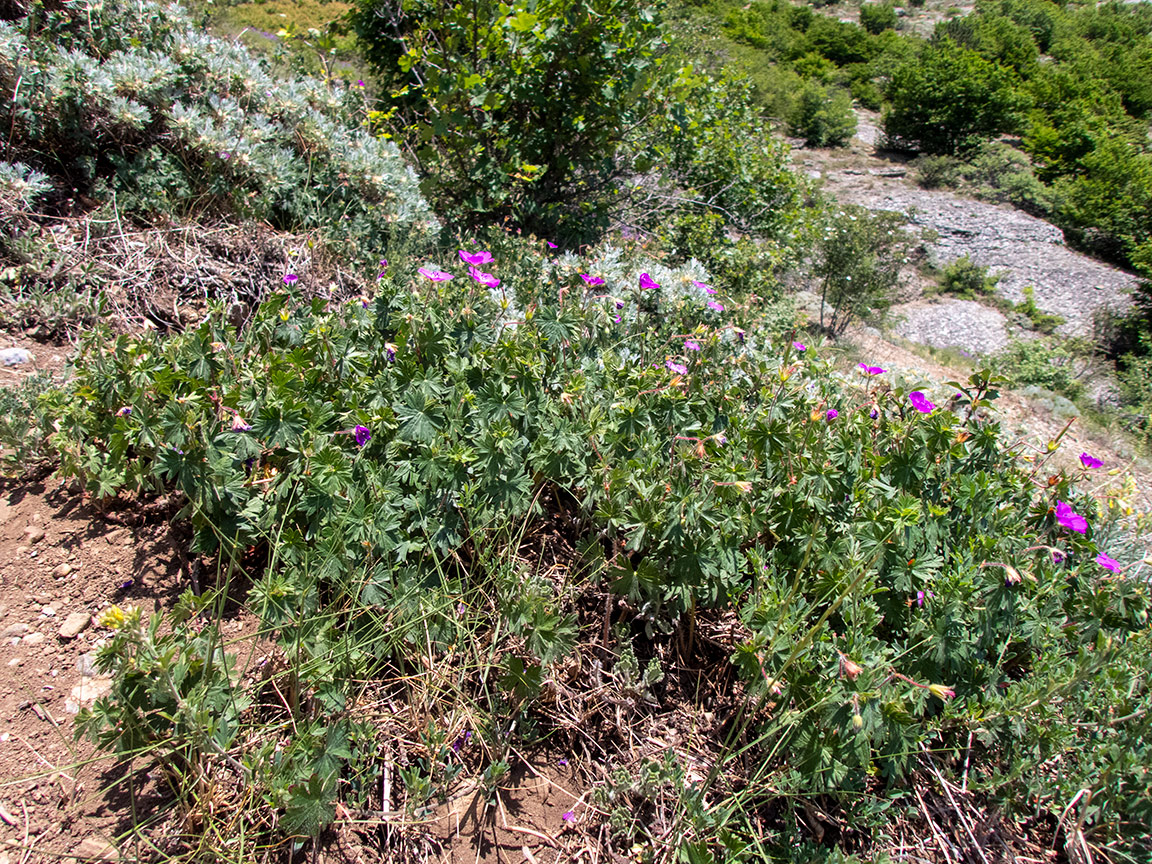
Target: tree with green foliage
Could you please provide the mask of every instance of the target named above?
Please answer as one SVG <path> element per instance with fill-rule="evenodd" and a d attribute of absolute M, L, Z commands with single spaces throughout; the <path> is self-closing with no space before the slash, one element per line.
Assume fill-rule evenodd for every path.
<path fill-rule="evenodd" d="M 866 3 L 860 7 L 860 26 L 869 33 L 875 35 L 887 30 L 895 30 L 898 20 L 897 13 L 892 5 L 885 3 Z"/>
<path fill-rule="evenodd" d="M 831 91 L 812 81 L 804 85 L 799 95 L 789 123 L 791 133 L 804 138 L 807 145 L 815 147 L 844 146 L 856 132 L 857 120 L 851 109 L 851 98 L 844 90 L 836 89 Z"/>
<path fill-rule="evenodd" d="M 948 39 L 924 47 L 918 55 L 902 64 L 894 72 L 887 91 L 890 106 L 884 117 L 884 130 L 891 146 L 935 154 L 953 154 L 971 149 L 981 141 L 1017 129 L 1025 99 L 1016 89 L 1013 73 Z"/>
<path fill-rule="evenodd" d="M 816 244 L 813 275 L 819 282 L 821 298 L 820 327 L 834 336 L 839 336 L 856 320 L 872 323 L 880 321 L 894 301 L 902 267 L 916 239 L 904 229 L 905 219 L 901 214 L 883 211 L 873 213 L 862 207 L 847 205 L 827 214 L 822 233 Z"/>
<path fill-rule="evenodd" d="M 580 223 L 602 221 L 613 185 L 626 169 L 618 153 L 650 106 L 649 96 L 658 81 L 664 32 L 654 8 L 637 0 L 515 0 L 511 3 L 476 0 L 441 3 L 428 0 L 361 0 L 351 19 L 368 58 L 391 89 L 390 109 L 376 116 L 404 144 L 427 179 L 425 187 L 442 208 L 469 224 L 509 217 L 523 229 L 553 232 L 558 223 L 575 218 Z"/>

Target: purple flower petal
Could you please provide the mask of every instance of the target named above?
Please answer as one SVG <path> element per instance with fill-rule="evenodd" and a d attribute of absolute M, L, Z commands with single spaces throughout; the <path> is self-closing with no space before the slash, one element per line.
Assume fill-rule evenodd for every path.
<path fill-rule="evenodd" d="M 921 590 L 922 591 L 917 591 L 916 597 L 916 601 L 919 607 L 923 606 L 925 598 L 925 592 Z"/>
<path fill-rule="evenodd" d="M 561 818 L 565 822 L 570 823 L 575 821 L 575 816 L 574 811 L 568 811 L 563 813 Z"/>
<path fill-rule="evenodd" d="M 678 374 L 683 375 L 687 374 L 687 368 L 685 365 L 677 363 L 669 359 L 666 361 L 665 366 L 670 370 Z"/>
<path fill-rule="evenodd" d="M 1069 530 L 1082 534 L 1086 532 L 1087 522 L 1085 518 L 1074 511 L 1070 505 L 1065 502 L 1058 500 L 1056 510 L 1056 518 L 1058 523 L 1063 527 Z"/>
<path fill-rule="evenodd" d="M 794 341 L 792 344 L 793 348 L 799 352 L 804 352 L 807 350 L 806 346 L 802 343 Z"/>
<path fill-rule="evenodd" d="M 481 251 L 474 253 L 469 253 L 462 249 L 459 249 L 459 256 L 463 262 L 476 266 L 487 264 L 493 261 L 493 257 L 489 251 Z"/>
<path fill-rule="evenodd" d="M 861 363 L 857 366 L 868 375 L 876 375 L 883 374 L 886 370 L 880 367 L 871 366 Z"/>
<path fill-rule="evenodd" d="M 554 249 L 558 248 L 558 244 L 554 243 L 550 241 L 546 241 L 547 248 Z"/>
<path fill-rule="evenodd" d="M 605 281 L 603 278 L 586 274 L 580 274 L 580 277 L 585 281 L 587 285 L 593 287 L 605 285 Z"/>
<path fill-rule="evenodd" d="M 453 278 L 452 274 L 432 268 L 425 268 L 423 267 L 418 269 L 418 273 L 428 279 L 436 282 L 449 280 Z"/>
<path fill-rule="evenodd" d="M 724 307 L 720 302 L 710 300 L 706 304 L 708 308 L 712 309 L 715 311 L 724 311 Z"/>
<path fill-rule="evenodd" d="M 294 283 L 298 280 L 298 275 L 291 273 L 287 273 L 283 278 L 284 283 L 290 285 Z"/>
<path fill-rule="evenodd" d="M 356 86 L 360 87 L 364 87 L 365 85 L 364 81 L 362 80 L 358 80 Z"/>
<path fill-rule="evenodd" d="M 658 289 L 661 287 L 659 283 L 655 282 L 648 273 L 642 273 L 639 282 L 641 290 L 653 290 Z"/>
<path fill-rule="evenodd" d="M 828 409 L 826 413 L 826 420 L 829 421 L 836 419 L 838 416 L 838 411 L 835 409 Z"/>
<path fill-rule="evenodd" d="M 478 270 L 474 265 L 469 268 L 469 273 L 477 282 L 490 288 L 497 288 L 500 284 L 500 280 L 492 274 Z"/>
<path fill-rule="evenodd" d="M 132 411 L 131 406 L 123 406 L 116 411 L 116 416 L 125 417 L 131 415 Z"/>
<path fill-rule="evenodd" d="M 909 399 L 914 408 L 921 413 L 930 414 L 936 406 L 932 402 L 927 399 L 921 391 L 914 391 L 909 394 Z"/>
<path fill-rule="evenodd" d="M 372 439 L 372 433 L 367 427 L 360 425 L 356 425 L 353 430 L 355 439 L 358 446 L 362 448 Z"/>
<path fill-rule="evenodd" d="M 696 351 L 701 350 L 701 346 L 696 341 L 688 340 L 684 342 L 684 347 L 689 350 Z"/>
<path fill-rule="evenodd" d="M 1120 564 L 1116 561 L 1103 553 L 1099 553 L 1095 559 L 1096 563 L 1105 569 L 1115 573 L 1120 572 L 1122 568 Z"/>
<path fill-rule="evenodd" d="M 1093 457 L 1085 452 L 1080 455 L 1080 461 L 1085 468 L 1091 469 L 1095 469 L 1103 467 L 1103 462 Z"/>

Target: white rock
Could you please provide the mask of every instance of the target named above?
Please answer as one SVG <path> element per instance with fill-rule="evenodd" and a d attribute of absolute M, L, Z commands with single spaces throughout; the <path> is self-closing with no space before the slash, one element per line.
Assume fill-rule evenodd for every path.
<path fill-rule="evenodd" d="M 36 543 L 43 539 L 45 535 L 44 529 L 37 525 L 31 525 L 26 528 L 24 533 L 30 543 Z"/>
<path fill-rule="evenodd" d="M 90 613 L 82 612 L 72 612 L 65 620 L 61 626 L 59 633 L 60 638 L 69 640 L 73 639 L 89 626 L 91 619 Z"/>
<path fill-rule="evenodd" d="M 56 617 L 56 612 L 53 607 L 46 605 L 41 608 L 41 615 L 45 617 Z"/>
<path fill-rule="evenodd" d="M 22 644 L 27 645 L 39 645 L 45 641 L 44 633 L 34 632 L 23 637 Z"/>
<path fill-rule="evenodd" d="M 29 632 L 32 628 L 27 624 L 22 622 L 18 622 L 7 626 L 0 634 L 1 637 L 21 636 Z"/>
<path fill-rule="evenodd" d="M 96 673 L 95 658 L 93 653 L 89 652 L 78 657 L 76 662 L 77 670 L 82 677 L 94 677 Z"/>
<path fill-rule="evenodd" d="M 35 358 L 30 352 L 25 349 L 13 347 L 0 350 L 0 361 L 5 366 L 17 365 L 31 362 Z"/>
<path fill-rule="evenodd" d="M 110 691 L 112 683 L 109 677 L 91 678 L 82 676 L 77 685 L 71 689 L 71 698 L 80 705 L 91 702 L 105 695 Z"/>
<path fill-rule="evenodd" d="M 63 563 L 54 569 L 53 574 L 58 578 L 62 578 L 67 576 L 73 572 L 73 567 L 67 563 Z"/>

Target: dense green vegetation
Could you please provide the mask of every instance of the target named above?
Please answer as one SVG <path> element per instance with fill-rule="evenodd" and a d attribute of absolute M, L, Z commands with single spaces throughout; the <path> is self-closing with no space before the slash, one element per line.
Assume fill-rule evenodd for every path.
<path fill-rule="evenodd" d="M 15 105 L 8 159 L 0 166 L 6 280 L 76 294 L 86 278 L 52 280 L 49 216 L 264 223 L 344 259 L 360 276 L 355 293 L 318 283 L 291 257 L 239 319 L 228 296 L 208 296 L 202 321 L 164 334 L 97 323 L 83 331 L 69 379 L 0 390 L 0 443 L 14 472 L 47 462 L 104 507 L 165 499 L 196 563 L 194 588 L 163 614 L 109 605 L 98 667 L 114 676 L 111 693 L 80 714 L 77 730 L 108 752 L 148 759 L 183 807 L 162 852 L 235 862 L 318 852 L 324 830 L 357 824 L 384 855 L 415 858 L 431 849 L 423 819 L 471 780 L 484 820 L 503 810 L 504 783 L 529 751 L 586 765 L 587 795 L 564 818 L 567 843 L 641 861 L 878 860 L 910 830 L 928 832 L 924 798 L 948 794 L 953 779 L 1006 822 L 1033 818 L 1052 843 L 1083 843 L 1117 861 L 1146 860 L 1152 809 L 1152 627 L 1135 520 L 1086 492 L 1103 466 L 1085 453 L 1076 472 L 1052 472 L 1048 458 L 1006 445 L 994 413 L 1001 379 L 988 369 L 938 387 L 867 364 L 839 371 L 823 339 L 884 311 L 914 240 L 894 216 L 810 201 L 779 143 L 760 133 L 771 92 L 674 44 L 656 11 L 628 0 L 447 4 L 363 2 L 353 25 L 378 76 L 370 89 L 329 77 L 277 80 L 248 52 L 203 35 L 180 11 L 129 0 L 16 15 L 0 24 L 0 80 Z M 951 37 L 912 46 L 877 8 L 864 29 L 778 2 L 720 11 L 725 32 L 807 81 L 788 120 L 828 144 L 845 136 L 846 96 L 872 99 L 972 75 L 960 93 L 1005 93 L 993 116 L 959 117 L 940 149 L 963 154 L 1017 111 L 1028 51 L 1014 65 Z M 242 679 L 222 626 L 239 601 L 256 618 L 270 658 L 259 681 Z M 629 728 L 658 711 L 702 756 L 690 783 L 687 749 L 671 745 L 660 758 L 631 753 Z M 789 277 L 822 290 L 821 321 L 803 331 L 782 289 Z M 947 275 L 954 291 L 986 292 L 988 274 L 960 264 Z M 240 813 L 241 832 L 222 829 L 221 813 Z"/>
<path fill-rule="evenodd" d="M 695 47 L 717 67 L 732 67 L 752 80 L 759 107 L 814 146 L 836 145 L 849 133 L 829 134 L 851 122 L 841 94 L 848 93 L 861 106 L 882 111 L 887 145 L 919 153 L 918 174 L 925 186 L 956 186 L 989 200 L 1006 202 L 1055 222 L 1074 246 L 1152 277 L 1152 146 L 1148 134 L 1152 108 L 1152 6 L 1146 3 L 1061 4 L 1050 0 L 980 0 L 971 14 L 944 19 L 927 39 L 887 26 L 893 19 L 877 3 L 860 6 L 860 26 L 784 0 L 743 4 L 728 0 L 681 4 L 679 13 L 708 35 Z M 1152 332 L 1152 314 L 1144 302 L 1098 349 L 1114 362 L 1124 382 L 1127 422 L 1145 435 L 1152 427 L 1152 390 L 1144 373 Z"/>

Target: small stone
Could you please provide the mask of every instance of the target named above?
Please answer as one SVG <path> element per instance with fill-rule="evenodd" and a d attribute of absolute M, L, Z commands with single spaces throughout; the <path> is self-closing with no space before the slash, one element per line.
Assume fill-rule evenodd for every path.
<path fill-rule="evenodd" d="M 69 700 L 65 700 L 64 707 L 65 712 L 71 715 L 75 715 L 79 713 L 80 707 L 75 701 Z"/>
<path fill-rule="evenodd" d="M 50 606 L 46 605 L 41 608 L 41 615 L 45 617 L 56 617 L 56 611 Z"/>
<path fill-rule="evenodd" d="M 9 660 L 8 665 L 10 667 L 15 667 L 23 665 L 24 661 L 23 658 L 16 657 Z"/>
<path fill-rule="evenodd" d="M 60 638 L 68 640 L 73 639 L 89 626 L 92 617 L 86 612 L 72 612 L 65 620 L 61 626 L 59 633 Z"/>
<path fill-rule="evenodd" d="M 53 575 L 58 578 L 62 578 L 67 576 L 73 572 L 73 566 L 67 563 L 62 563 L 53 570 Z"/>
<path fill-rule="evenodd" d="M 30 351 L 22 348 L 12 347 L 0 350 L 0 361 L 5 366 L 10 366 L 24 364 L 31 362 L 34 358 Z"/>
<path fill-rule="evenodd" d="M 0 634 L 1 637 L 21 636 L 29 632 L 32 628 L 27 624 L 22 622 L 18 622 L 7 626 Z"/>
<path fill-rule="evenodd" d="M 44 633 L 34 632 L 23 637 L 22 644 L 27 645 L 39 645 L 45 641 Z"/>
<path fill-rule="evenodd" d="M 82 677 L 94 677 L 96 673 L 95 657 L 93 653 L 89 652 L 78 657 L 76 662 L 77 670 Z"/>
<path fill-rule="evenodd" d="M 80 705 L 91 702 L 105 695 L 110 691 L 112 683 L 111 679 L 103 677 L 93 678 L 82 676 L 78 684 L 71 689 L 71 698 Z"/>
<path fill-rule="evenodd" d="M 73 851 L 73 855 L 81 861 L 119 861 L 119 853 L 111 844 L 99 839 L 90 837 L 83 840 Z"/>
<path fill-rule="evenodd" d="M 45 532 L 43 528 L 37 525 L 30 525 L 25 530 L 25 535 L 30 543 L 36 543 L 45 538 Z"/>

